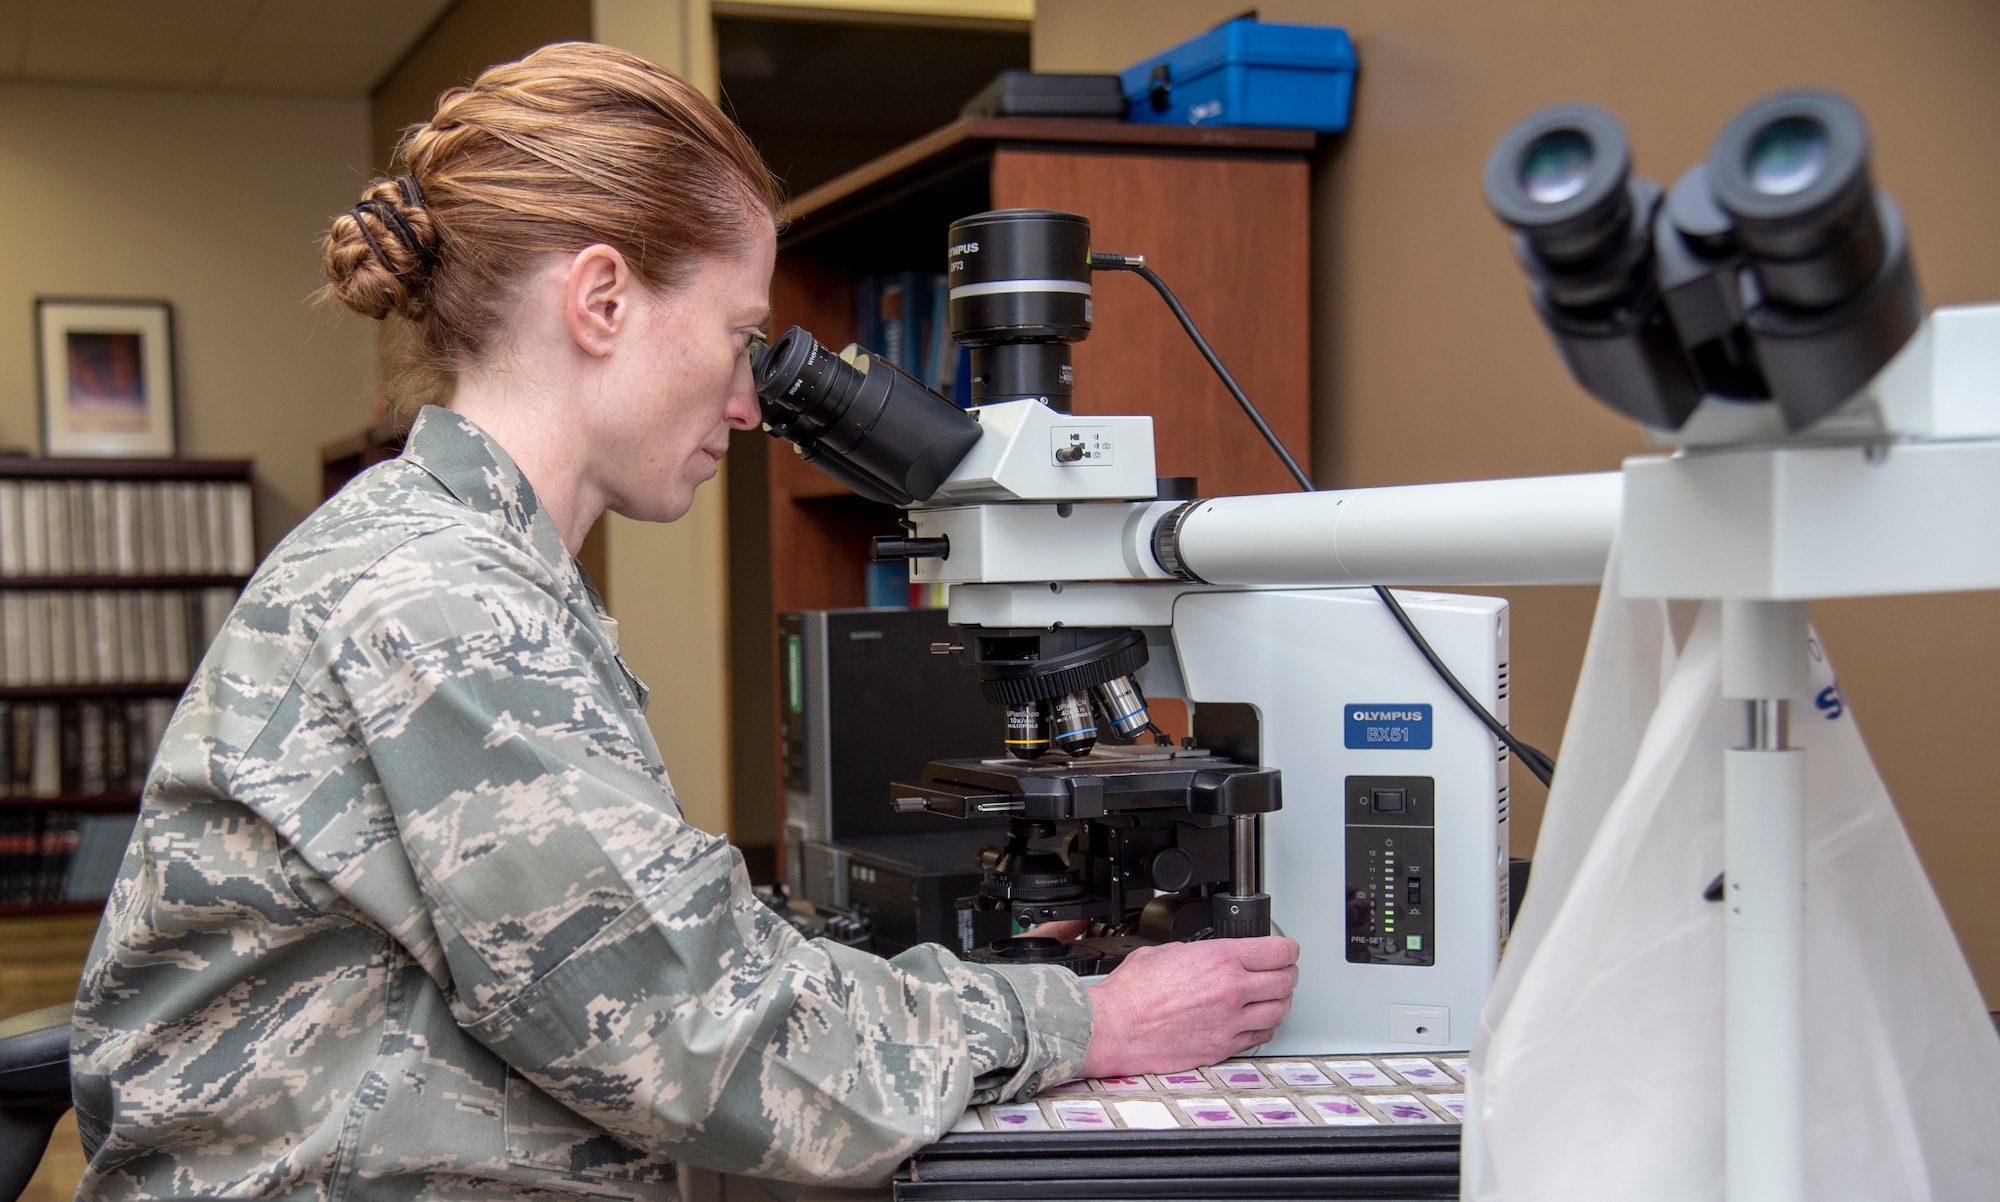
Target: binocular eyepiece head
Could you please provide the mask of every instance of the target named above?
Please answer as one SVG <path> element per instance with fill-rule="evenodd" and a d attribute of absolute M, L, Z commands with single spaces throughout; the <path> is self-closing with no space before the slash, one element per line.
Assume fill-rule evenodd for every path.
<path fill-rule="evenodd" d="M 1677 430 L 1706 396 L 1777 403 L 1788 429 L 1801 430 L 1840 406 L 1888 362 L 1922 323 L 1922 302 L 1910 267 L 1907 236 L 1894 205 L 1870 181 L 1867 127 L 1853 104 L 1827 91 L 1793 91 L 1765 98 L 1736 115 L 1717 136 L 1705 161 L 1686 172 L 1669 192 L 1633 176 L 1629 143 L 1616 118 L 1592 105 L 1561 105 L 1530 115 L 1502 136 L 1486 162 L 1483 185 L 1490 208 L 1511 230 L 1537 308 L 1574 378 L 1601 401 L 1652 427 Z"/>

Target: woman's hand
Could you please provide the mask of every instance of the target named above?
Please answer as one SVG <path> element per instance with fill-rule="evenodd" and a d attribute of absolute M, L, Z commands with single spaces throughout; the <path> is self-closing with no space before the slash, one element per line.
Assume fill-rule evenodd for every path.
<path fill-rule="evenodd" d="M 1289 1008 L 1297 976 L 1298 943 L 1287 936 L 1265 936 L 1155 945 L 1133 951 L 1103 982 L 1088 991 L 1093 1005 L 1093 1032 L 1080 1075 L 1089 1078 L 1175 1071 L 1218 1062 L 1271 1039 Z"/>

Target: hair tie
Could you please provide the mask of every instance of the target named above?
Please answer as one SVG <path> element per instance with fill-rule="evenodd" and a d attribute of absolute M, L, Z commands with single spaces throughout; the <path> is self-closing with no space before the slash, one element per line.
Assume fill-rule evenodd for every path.
<path fill-rule="evenodd" d="M 418 208 L 427 208 L 427 203 L 419 183 L 413 174 L 406 173 L 397 177 L 396 183 L 406 203 Z"/>
<path fill-rule="evenodd" d="M 361 217 L 363 210 L 377 213 L 385 223 L 393 224 L 402 240 L 417 258 L 419 267 L 427 273 L 434 264 L 434 257 L 419 241 L 414 230 L 391 203 L 377 198 L 366 198 L 352 207 L 356 222 L 377 256 L 393 274 L 401 274 L 368 229 Z"/>
<path fill-rule="evenodd" d="M 378 260 L 388 270 L 393 274 L 397 274 L 396 268 L 362 218 L 360 205 L 356 205 L 350 213 L 350 217 Z"/>

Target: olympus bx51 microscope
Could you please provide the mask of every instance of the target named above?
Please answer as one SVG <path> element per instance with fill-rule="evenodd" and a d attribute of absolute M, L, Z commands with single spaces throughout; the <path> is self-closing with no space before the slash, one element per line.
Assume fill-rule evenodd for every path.
<path fill-rule="evenodd" d="M 987 851 L 979 907 L 1010 909 L 1020 922 L 1092 919 L 1091 933 L 1073 945 L 1031 938 L 1005 939 L 973 956 L 1105 971 L 1140 943 L 1283 932 L 1302 942 L 1298 1000 L 1270 1052 L 1466 1047 L 1505 935 L 1508 884 L 1507 605 L 1494 597 L 1373 591 L 1373 585 L 1596 583 L 1618 518 L 1617 474 L 1232 498 L 1160 498 L 1149 417 L 1070 414 L 1070 346 L 1090 330 L 1092 270 L 1136 270 L 1161 291 L 1213 364 L 1214 356 L 1142 258 L 1092 253 L 1084 217 L 1036 209 L 968 216 L 951 226 L 947 278 L 952 336 L 971 347 L 973 408 L 964 411 L 856 347 L 836 357 L 795 326 L 757 354 L 756 379 L 768 429 L 860 494 L 906 508 L 905 537 L 877 539 L 877 558 L 907 558 L 915 582 L 948 582 L 955 643 L 997 708 L 992 758 L 937 761 L 893 791 L 895 805 L 956 817 L 1007 814 L 1007 845 Z M 1193 715 L 1190 746 L 1168 746 L 1147 717 L 1147 696 L 1185 698 Z"/>
<path fill-rule="evenodd" d="M 2000 588 L 2000 304 L 1924 311 L 1900 213 L 1870 179 L 1867 129 L 1841 97 L 1809 90 L 1766 97 L 1731 119 L 1704 160 L 1666 190 L 1633 175 L 1624 131 L 1601 109 L 1564 105 L 1527 117 L 1500 140 L 1485 168 L 1486 199 L 1511 232 L 1537 311 L 1576 381 L 1671 453 L 1631 457 L 1619 473 L 1268 496 L 1168 499 L 1154 486 L 1150 419 L 1069 415 L 1068 345 L 1088 332 L 1091 270 L 1135 270 L 1152 284 L 1303 488 L 1311 488 L 1159 279 L 1136 257 L 1090 253 L 1083 219 L 1039 210 L 980 214 L 952 226 L 948 276 L 952 334 L 972 349 L 974 410 L 962 412 L 866 355 L 829 356 L 796 328 L 758 361 L 757 380 L 770 430 L 866 495 L 907 508 L 908 538 L 877 540 L 921 581 L 951 582 L 950 616 L 991 700 L 1007 706 L 1006 755 L 935 763 L 896 800 L 945 813 L 1004 813 L 1017 821 L 1008 846 L 988 853 L 983 897 L 1025 919 L 1092 917 L 1099 940 L 1076 953 L 1025 944 L 1085 970 L 1114 961 L 1129 941 L 1283 930 L 1303 944 L 1296 1000 L 1272 1053 L 1467 1046 L 1505 935 L 1508 751 L 1546 782 L 1554 765 L 1506 732 L 1507 624 L 1502 602 L 1380 586 L 1598 583 L 1615 532 L 1624 595 L 1722 602 L 1722 695 L 1743 702 L 1747 747 L 1725 753 L 1724 1094 L 1729 1198 L 1803 1199 L 1804 756 L 1787 745 L 1787 706 L 1804 691 L 1809 599 Z M 1146 693 L 1190 702 L 1196 748 L 1091 747 L 1144 734 Z M 1149 787 L 1135 764 L 1185 761 Z"/>
<path fill-rule="evenodd" d="M 1138 942 L 1283 931 L 1303 943 L 1297 999 L 1272 1053 L 1467 1045 L 1506 934 L 1508 755 L 1546 781 L 1553 765 L 1505 730 L 1509 642 L 1503 601 L 1382 587 L 1597 583 L 1616 532 L 1626 595 L 1731 598 L 1724 625 L 1741 653 L 1803 646 L 1804 597 L 1985 587 L 2000 576 L 2000 540 L 1963 537 L 2000 516 L 1989 458 L 2000 434 L 2000 306 L 1923 311 L 1899 214 L 1869 180 L 1866 130 L 1851 104 L 1822 92 L 1780 94 L 1745 109 L 1669 193 L 1631 176 L 1622 131 L 1600 111 L 1563 106 L 1524 120 L 1496 147 L 1485 177 L 1488 202 L 1512 229 L 1536 307 L 1575 379 L 1674 454 L 1631 458 L 1619 473 L 1209 499 L 1160 496 L 1148 417 L 1071 415 L 1069 345 L 1088 334 L 1093 270 L 1134 270 L 1154 287 L 1302 487 L 1311 487 L 1159 278 L 1136 256 L 1092 253 L 1083 217 L 1029 209 L 975 215 L 951 226 L 947 274 L 952 335 L 971 349 L 973 409 L 964 412 L 865 353 L 832 356 L 796 327 L 760 356 L 756 376 L 770 431 L 861 493 L 907 509 L 906 537 L 878 539 L 878 554 L 909 559 L 913 580 L 949 583 L 956 643 L 1007 720 L 992 759 L 934 762 L 894 800 L 949 815 L 1008 814 L 1008 845 L 989 851 L 980 902 L 1028 922 L 1087 917 L 1094 935 L 1067 950 L 1048 941 L 1006 940 L 982 954 L 1104 970 Z M 1797 823 L 1766 831 L 1788 882 L 1767 918 L 1732 920 L 1730 1010 L 1746 1033 L 1731 1044 L 1794 1049 L 1798 1000 Z M 1801 669 L 1725 671 L 1728 695 L 1751 697 L 1753 749 L 1783 748 L 1783 694 Z M 1146 746 L 1148 693 L 1190 703 L 1194 747 Z M 1732 883 L 1763 872 L 1732 858 Z"/>

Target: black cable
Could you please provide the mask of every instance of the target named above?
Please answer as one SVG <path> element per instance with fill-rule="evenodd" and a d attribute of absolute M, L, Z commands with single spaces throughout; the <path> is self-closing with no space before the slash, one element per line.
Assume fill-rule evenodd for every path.
<path fill-rule="evenodd" d="M 1158 292 L 1193 343 L 1303 491 L 1317 491 L 1316 487 L 1230 373 L 1165 282 L 1144 263 L 1144 257 L 1093 252 L 1089 261 L 1093 269 L 1130 271 L 1140 276 Z M 1518 739 L 1473 696 L 1444 663 L 1388 588 L 1378 585 L 1372 588 L 1401 628 L 1440 679 L 1482 723 L 1545 787 L 1551 784 L 1556 762 L 1546 754 Z"/>

